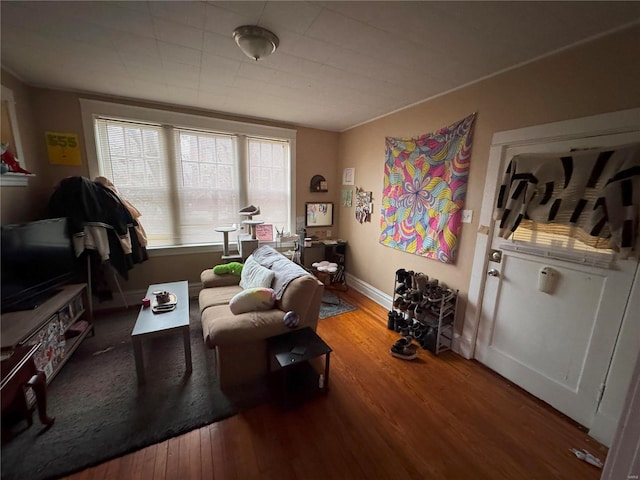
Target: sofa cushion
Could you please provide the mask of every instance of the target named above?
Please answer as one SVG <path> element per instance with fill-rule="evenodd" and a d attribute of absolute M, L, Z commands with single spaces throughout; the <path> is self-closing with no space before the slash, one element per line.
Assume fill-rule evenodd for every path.
<path fill-rule="evenodd" d="M 274 278 L 275 273 L 269 269 L 262 266 L 255 261 L 252 256 L 249 256 L 245 262 L 240 278 L 240 286 L 245 289 L 255 288 L 257 287 L 270 288 Z"/>
<path fill-rule="evenodd" d="M 243 313 L 257 311 L 263 311 L 271 309 L 275 302 L 275 295 L 273 290 L 269 288 L 258 287 L 243 290 L 235 295 L 229 302 L 229 307 L 232 313 L 236 315 Z"/>
<path fill-rule="evenodd" d="M 200 291 L 199 296 L 199 306 L 201 312 L 210 307 L 220 305 L 228 305 L 230 300 L 239 292 L 243 290 L 237 285 L 233 285 L 231 286 L 223 286 L 215 288 L 205 288 Z"/>

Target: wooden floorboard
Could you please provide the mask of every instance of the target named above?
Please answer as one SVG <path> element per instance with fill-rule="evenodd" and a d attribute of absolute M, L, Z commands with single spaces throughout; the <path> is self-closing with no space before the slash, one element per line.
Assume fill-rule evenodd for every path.
<path fill-rule="evenodd" d="M 601 471 L 575 458 L 569 450 L 586 448 L 604 461 L 608 450 L 593 440 L 575 423 L 475 361 L 466 360 L 450 351 L 437 357 L 421 349 L 416 360 L 406 361 L 392 357 L 388 349 L 399 338 L 397 334 L 386 329 L 386 310 L 355 291 L 350 290 L 339 294 L 359 309 L 319 321 L 318 332 L 332 348 L 329 393 L 292 410 L 284 410 L 274 405 L 265 405 L 67 477 L 72 480 L 97 479 L 277 479 L 438 479 L 511 480 L 530 479 L 551 480 L 598 479 Z"/>

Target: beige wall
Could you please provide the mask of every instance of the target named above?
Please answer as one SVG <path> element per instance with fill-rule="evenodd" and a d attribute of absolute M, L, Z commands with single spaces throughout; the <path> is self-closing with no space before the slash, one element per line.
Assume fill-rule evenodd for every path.
<path fill-rule="evenodd" d="M 334 227 L 312 228 L 307 229 L 307 236 L 313 235 L 321 238 L 326 238 L 327 230 L 331 230 L 332 238 L 339 238 L 337 208 L 339 199 L 341 178 L 337 176 L 338 138 L 338 133 L 299 128 L 297 136 L 297 191 L 296 210 L 301 217 L 306 214 L 305 202 L 334 202 Z M 324 177 L 328 185 L 328 192 L 310 192 L 310 180 L 316 174 Z"/>
<path fill-rule="evenodd" d="M 375 210 L 371 223 L 361 225 L 355 221 L 352 208 L 340 208 L 340 232 L 349 242 L 349 273 L 387 294 L 392 295 L 395 271 L 402 268 L 423 272 L 460 290 L 462 299 L 467 298 L 480 208 L 483 194 L 488 157 L 492 136 L 496 132 L 640 106 L 640 27 L 635 27 L 535 62 L 345 132 L 340 137 L 340 168 L 356 167 L 356 185 L 373 192 Z M 405 137 L 431 132 L 465 117 L 472 112 L 478 112 L 473 143 L 471 164 L 465 208 L 473 210 L 473 223 L 463 225 L 456 265 L 444 264 L 383 246 L 378 243 L 381 195 L 382 191 L 386 136 Z M 463 317 L 459 311 L 458 321 Z"/>
<path fill-rule="evenodd" d="M 40 138 L 36 136 L 37 130 L 32 112 L 30 93 L 31 89 L 23 84 L 10 74 L 2 70 L 1 77 L 1 84 L 13 92 L 18 126 L 13 125 L 20 133 L 24 157 L 28 169 L 38 176 L 30 178 L 28 186 L 0 186 L 0 219 L 2 224 L 17 223 L 38 217 L 35 213 L 42 207 L 42 197 L 40 193 L 43 184 L 42 177 L 42 168 L 39 161 L 37 145 Z"/>
<path fill-rule="evenodd" d="M 338 133 L 294 126 L 191 109 L 163 106 L 139 102 L 37 88 L 27 86 L 3 70 L 2 75 L 2 84 L 13 90 L 18 109 L 18 118 L 29 169 L 38 176 L 31 179 L 28 187 L 2 187 L 2 224 L 30 221 L 45 217 L 48 199 L 58 183 L 68 176 L 90 176 L 86 160 L 85 147 L 79 99 L 86 98 L 132 104 L 140 106 L 169 109 L 174 111 L 297 129 L 296 215 L 304 215 L 304 202 L 318 200 L 333 201 L 337 191 L 335 177 L 337 167 Z M 124 291 L 145 289 L 151 283 L 185 280 L 199 282 L 202 269 L 221 263 L 219 254 L 187 254 L 156 256 L 151 251 L 151 258 L 145 263 L 135 266 L 128 281 L 119 280 Z M 83 161 L 81 166 L 52 165 L 48 163 L 44 131 L 55 131 L 79 134 Z M 328 193 L 310 193 L 309 188 L 310 177 L 317 173 L 326 177 L 330 185 Z M 222 237 L 214 231 L 212 225 L 212 241 L 221 241 Z M 144 226 L 144 216 L 141 220 Z"/>

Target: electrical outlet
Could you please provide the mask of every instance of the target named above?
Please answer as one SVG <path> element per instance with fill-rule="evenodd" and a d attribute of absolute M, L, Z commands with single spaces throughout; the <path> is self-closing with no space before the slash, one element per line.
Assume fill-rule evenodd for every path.
<path fill-rule="evenodd" d="M 462 223 L 470 223 L 472 222 L 473 212 L 472 210 L 463 210 L 462 213 Z"/>
<path fill-rule="evenodd" d="M 327 230 L 326 233 L 327 238 L 331 238 L 332 234 L 332 230 Z"/>

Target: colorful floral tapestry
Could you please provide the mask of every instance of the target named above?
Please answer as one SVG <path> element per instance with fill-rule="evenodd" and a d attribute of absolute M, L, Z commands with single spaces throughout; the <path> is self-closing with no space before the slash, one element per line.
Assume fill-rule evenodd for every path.
<path fill-rule="evenodd" d="M 382 205 L 380 244 L 447 263 L 453 263 L 455 258 L 470 161 L 473 128 L 476 114 L 474 113 L 461 121 L 432 133 L 410 138 L 386 138 L 386 156 Z"/>

